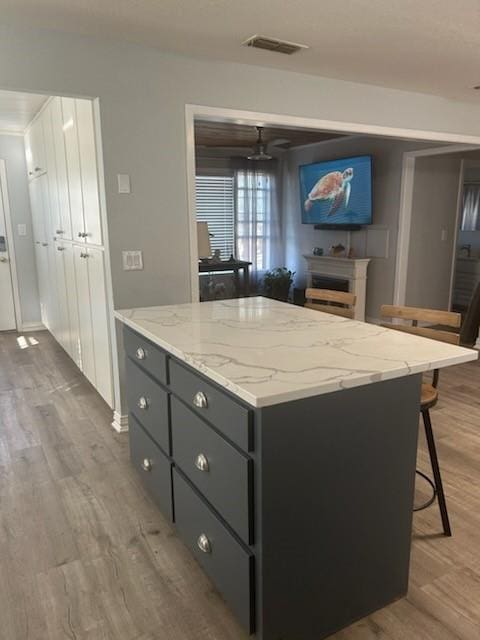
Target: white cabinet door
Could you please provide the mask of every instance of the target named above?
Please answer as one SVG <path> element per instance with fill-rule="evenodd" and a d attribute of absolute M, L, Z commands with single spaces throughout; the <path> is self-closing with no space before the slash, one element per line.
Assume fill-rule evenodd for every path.
<path fill-rule="evenodd" d="M 51 311 L 49 285 L 50 287 L 49 278 L 48 252 L 45 243 L 37 243 L 35 246 L 35 252 L 38 282 L 40 303 L 41 315 L 42 322 L 46 328 L 50 328 L 51 323 L 50 322 L 49 312 Z"/>
<path fill-rule="evenodd" d="M 87 243 L 102 245 L 102 234 L 101 227 L 96 147 L 93 113 L 93 104 L 91 100 L 76 99 L 76 108 L 81 174 L 83 205 L 85 238 Z"/>
<path fill-rule="evenodd" d="M 43 190 L 43 184 L 40 179 L 30 181 L 29 186 L 32 218 L 33 236 L 34 242 L 38 244 L 46 241 L 45 212 Z"/>
<path fill-rule="evenodd" d="M 52 118 L 52 103 L 50 102 L 45 109 L 43 113 L 44 134 L 45 144 L 45 155 L 47 174 L 48 194 L 49 216 L 49 222 L 47 230 L 47 236 L 50 241 L 60 230 L 61 220 L 59 202 L 57 173 L 55 148 Z"/>
<path fill-rule="evenodd" d="M 72 342 L 70 334 L 70 326 L 66 278 L 64 260 L 64 256 L 65 248 L 63 242 L 56 242 L 54 249 L 54 255 L 57 290 L 58 318 L 58 327 L 56 337 L 59 342 L 68 354 L 72 355 Z"/>
<path fill-rule="evenodd" d="M 68 179 L 68 187 L 70 206 L 71 223 L 73 240 L 78 241 L 84 241 L 85 237 L 83 206 L 82 187 L 77 122 L 75 100 L 71 98 L 62 98 L 63 126 Z"/>
<path fill-rule="evenodd" d="M 57 178 L 57 184 L 60 222 L 59 224 L 58 235 L 65 239 L 72 240 L 72 232 L 70 214 L 70 204 L 68 178 L 63 123 L 62 100 L 60 97 L 55 97 L 50 104 L 51 108 L 52 128 L 54 143 Z"/>
<path fill-rule="evenodd" d="M 28 179 L 32 179 L 34 175 L 33 155 L 32 142 L 32 133 L 31 128 L 25 133 L 24 141 L 26 161 L 28 177 Z"/>
<path fill-rule="evenodd" d="M 75 274 L 78 304 L 79 329 L 82 359 L 82 371 L 94 386 L 96 386 L 95 363 L 90 297 L 90 288 L 87 259 L 89 259 L 86 247 L 73 245 L 75 268 Z"/>
<path fill-rule="evenodd" d="M 30 141 L 32 157 L 33 177 L 37 177 L 46 171 L 45 149 L 45 145 L 43 125 L 44 111 L 36 120 L 35 120 L 30 129 Z"/>
<path fill-rule="evenodd" d="M 67 243 L 63 243 L 63 256 L 65 275 L 66 293 L 69 321 L 69 333 L 70 337 L 69 342 L 70 346 L 68 352 L 79 368 L 82 369 L 82 357 L 79 325 L 78 302 L 77 287 L 76 283 L 75 270 L 74 245 Z"/>
<path fill-rule="evenodd" d="M 109 324 L 110 320 L 107 305 L 107 298 L 105 277 L 104 254 L 103 250 L 89 247 L 86 261 L 88 265 L 90 292 L 91 315 L 92 319 L 96 380 L 96 387 L 98 391 L 109 405 L 113 407 L 113 398 L 110 335 Z"/>

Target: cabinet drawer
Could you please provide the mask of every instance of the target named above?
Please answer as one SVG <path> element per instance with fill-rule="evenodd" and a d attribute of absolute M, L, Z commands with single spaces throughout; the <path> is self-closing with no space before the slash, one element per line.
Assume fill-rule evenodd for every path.
<path fill-rule="evenodd" d="M 248 544 L 252 544 L 252 483 L 253 461 L 230 444 L 176 398 L 172 397 L 171 402 L 172 432 L 172 449 L 175 462 L 185 474 L 244 541 Z"/>
<path fill-rule="evenodd" d="M 170 364 L 170 386 L 173 392 L 185 401 L 191 408 L 233 442 L 243 449 L 248 451 L 252 450 L 251 413 L 249 409 L 238 403 L 228 395 L 206 381 L 200 376 L 172 360 Z"/>
<path fill-rule="evenodd" d="M 129 328 L 125 326 L 124 331 L 124 347 L 127 355 L 141 367 L 162 383 L 167 385 L 167 357 L 164 351 Z"/>
<path fill-rule="evenodd" d="M 190 486 L 174 467 L 173 474 L 176 525 L 180 536 L 212 580 L 243 626 L 252 634 L 254 625 L 253 604 L 253 580 L 254 558 L 231 534 Z"/>
<path fill-rule="evenodd" d="M 169 520 L 173 521 L 171 468 L 171 463 L 142 428 L 132 415 L 130 415 L 129 424 L 130 452 L 131 462 L 141 475 L 142 482 L 162 512 Z"/>
<path fill-rule="evenodd" d="M 154 380 L 134 363 L 127 358 L 126 368 L 127 372 L 127 400 L 130 412 L 134 415 L 144 428 L 155 441 L 166 453 L 170 455 L 170 450 L 168 393 Z"/>

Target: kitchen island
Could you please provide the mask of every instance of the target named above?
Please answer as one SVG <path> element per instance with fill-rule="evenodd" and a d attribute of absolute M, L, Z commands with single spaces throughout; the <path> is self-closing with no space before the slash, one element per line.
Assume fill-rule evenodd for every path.
<path fill-rule="evenodd" d="M 124 323 L 131 457 L 156 503 L 201 564 L 246 630 L 262 640 L 319 640 L 407 593 L 421 378 L 423 372 L 476 359 L 478 352 L 258 297 L 251 298 L 117 311 L 115 316 Z"/>

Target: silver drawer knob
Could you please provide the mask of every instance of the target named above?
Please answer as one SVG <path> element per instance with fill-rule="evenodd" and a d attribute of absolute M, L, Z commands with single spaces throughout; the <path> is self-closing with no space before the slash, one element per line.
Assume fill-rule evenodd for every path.
<path fill-rule="evenodd" d="M 146 397 L 145 396 L 141 396 L 138 400 L 137 404 L 140 409 L 144 410 L 148 409 L 148 401 Z"/>
<path fill-rule="evenodd" d="M 141 467 L 142 465 L 142 469 L 146 472 L 150 472 L 152 469 L 152 461 L 147 458 L 145 458 L 142 462 Z"/>
<path fill-rule="evenodd" d="M 202 472 L 209 472 L 209 464 L 208 460 L 204 454 L 200 453 L 196 458 L 195 461 L 195 465 L 198 470 Z"/>
<path fill-rule="evenodd" d="M 204 553 L 208 553 L 207 554 L 212 552 L 212 547 L 210 542 L 208 538 L 205 534 L 201 534 L 198 539 L 197 541 L 197 545 L 200 550 Z"/>
<path fill-rule="evenodd" d="M 143 360 L 145 359 L 147 355 L 145 350 L 143 348 L 139 347 L 136 351 L 136 358 L 139 360 Z"/>
<path fill-rule="evenodd" d="M 57 250 L 59 251 L 63 251 L 66 249 L 62 246 L 57 246 Z"/>
<path fill-rule="evenodd" d="M 200 408 L 207 408 L 208 406 L 208 401 L 206 396 L 203 392 L 199 391 L 195 395 L 193 399 L 193 403 L 195 407 Z"/>

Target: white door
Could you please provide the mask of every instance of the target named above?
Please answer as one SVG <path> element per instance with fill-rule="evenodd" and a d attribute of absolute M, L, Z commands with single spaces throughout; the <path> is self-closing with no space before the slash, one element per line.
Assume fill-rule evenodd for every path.
<path fill-rule="evenodd" d="M 8 330 L 12 330 L 16 328 L 15 313 L 12 282 L 7 238 L 6 237 L 6 227 L 3 201 L 3 197 L 0 184 L 0 331 Z"/>
<path fill-rule="evenodd" d="M 95 364 L 92 322 L 90 299 L 90 285 L 89 281 L 87 260 L 90 260 L 88 250 L 83 246 L 73 246 L 75 269 L 75 274 L 78 305 L 79 329 L 82 359 L 82 371 L 92 384 L 96 387 Z"/>
<path fill-rule="evenodd" d="M 109 405 L 113 407 L 113 398 L 109 323 L 109 315 L 107 305 L 107 297 L 105 279 L 104 254 L 103 250 L 89 247 L 88 256 L 87 262 L 90 288 L 90 297 L 95 364 L 96 388 Z"/>

